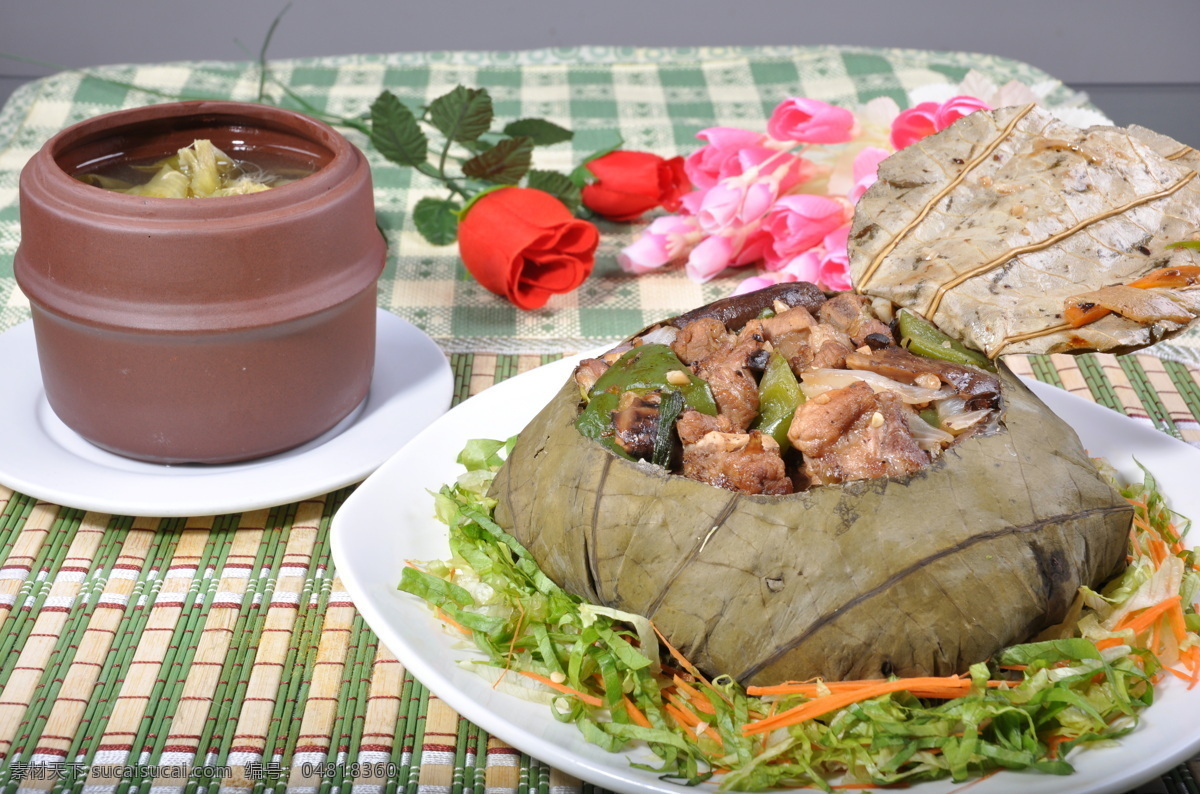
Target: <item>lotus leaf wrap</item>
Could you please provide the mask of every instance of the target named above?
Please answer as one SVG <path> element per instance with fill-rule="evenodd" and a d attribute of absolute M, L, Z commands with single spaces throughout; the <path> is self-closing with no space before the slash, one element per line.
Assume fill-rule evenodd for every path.
<path fill-rule="evenodd" d="M 550 578 L 587 601 L 645 615 L 694 663 L 709 674 L 727 674 L 746 684 L 765 684 L 817 676 L 834 679 L 953 674 L 1064 619 L 1080 585 L 1099 586 L 1123 565 L 1132 509 L 1098 471 L 1072 430 L 1001 364 L 1006 409 L 1002 433 L 965 439 L 916 476 L 823 486 L 788 496 L 743 496 L 616 456 L 572 426 L 581 406 L 579 388 L 570 380 L 523 432 L 493 486 L 497 521 L 528 547 Z"/>

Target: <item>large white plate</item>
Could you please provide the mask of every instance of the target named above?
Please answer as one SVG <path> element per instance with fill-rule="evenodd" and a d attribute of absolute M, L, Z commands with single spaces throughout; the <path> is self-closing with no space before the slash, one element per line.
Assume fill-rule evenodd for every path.
<path fill-rule="evenodd" d="M 495 691 L 482 679 L 455 666 L 456 660 L 468 657 L 420 600 L 396 590 L 403 561 L 447 558 L 446 528 L 433 518 L 430 493 L 461 473 L 454 459 L 467 440 L 481 437 L 502 439 L 518 432 L 564 383 L 577 358 L 547 365 L 496 385 L 457 406 L 424 431 L 362 484 L 335 515 L 331 529 L 332 549 L 338 573 L 364 619 L 413 675 L 464 717 L 526 753 L 593 784 L 621 792 L 682 792 L 682 788 L 629 766 L 630 757 L 653 761 L 648 751 L 626 755 L 607 753 L 585 742 L 574 726 L 555 721 L 546 707 Z M 1125 792 L 1186 759 L 1200 747 L 1200 688 L 1189 691 L 1178 680 L 1168 679 L 1161 687 L 1158 702 L 1145 711 L 1138 729 L 1114 747 L 1080 751 L 1070 758 L 1078 772 L 1068 777 L 1002 773 L 972 785 L 971 794 L 1067 794 Z M 1031 381 L 1032 388 L 1057 413 L 1073 425 L 1092 454 L 1106 457 L 1126 477 L 1141 479 L 1134 457 L 1155 473 L 1178 512 L 1200 518 L 1200 490 L 1195 487 L 1200 451 L 1103 407 L 1048 386 Z M 946 782 L 913 786 L 913 793 L 949 792 L 961 786 Z"/>
<path fill-rule="evenodd" d="M 0 414 L 6 418 L 5 436 L 0 445 L 0 483 L 20 492 L 61 505 L 122 515 L 195 516 L 231 513 L 293 502 L 362 480 L 449 407 L 453 389 L 453 376 L 446 358 L 433 341 L 413 325 L 381 309 L 377 316 L 376 362 L 368 398 L 328 433 L 295 449 L 261 459 L 225 465 L 163 465 L 132 460 L 95 447 L 62 423 L 49 406 L 42 385 L 31 321 L 0 334 L 0 372 L 6 373 L 0 392 Z"/>

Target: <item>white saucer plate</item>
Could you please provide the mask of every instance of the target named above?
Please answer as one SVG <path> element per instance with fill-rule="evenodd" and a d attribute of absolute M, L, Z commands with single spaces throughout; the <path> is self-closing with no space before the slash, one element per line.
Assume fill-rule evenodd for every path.
<path fill-rule="evenodd" d="M 387 311 L 378 310 L 376 356 L 372 383 L 366 400 L 329 432 L 297 448 L 264 458 L 233 464 L 211 465 L 163 465 L 129 459 L 95 447 L 62 423 L 48 404 L 40 377 L 32 323 L 27 321 L 0 334 L 0 371 L 7 373 L 0 391 L 0 414 L 7 422 L 0 448 L 0 483 L 12 489 L 56 504 L 112 514 L 164 517 L 218 515 L 274 506 L 325 493 L 363 479 L 448 408 L 453 390 L 453 376 L 446 357 L 431 339 L 413 325 Z"/>
<path fill-rule="evenodd" d="M 504 439 L 520 431 L 568 378 L 577 357 L 547 365 L 498 384 L 455 407 L 412 440 L 355 491 L 334 516 L 331 532 L 332 551 L 338 574 L 367 623 L 412 674 L 462 716 L 524 752 L 592 784 L 628 794 L 683 792 L 684 788 L 631 766 L 629 761 L 656 762 L 647 749 L 614 755 L 586 742 L 575 726 L 555 721 L 548 708 L 493 689 L 486 680 L 457 666 L 459 659 L 480 658 L 447 631 L 421 600 L 396 589 L 404 561 L 448 558 L 447 529 L 433 518 L 433 493 L 462 473 L 454 459 L 469 438 Z M 1106 747 L 1081 750 L 1069 757 L 1077 772 L 1066 777 L 1002 772 L 970 784 L 972 794 L 1121 794 L 1191 757 L 1200 747 L 1200 687 L 1189 691 L 1182 681 L 1169 677 L 1158 688 L 1155 704 L 1144 712 L 1137 730 Z M 1135 458 L 1153 472 L 1175 510 L 1200 519 L 1200 490 L 1195 488 L 1196 471 L 1200 471 L 1200 450 L 1106 408 L 1032 380 L 1028 384 L 1048 406 L 1073 426 L 1091 454 L 1106 458 L 1127 479 L 1141 481 Z M 916 785 L 906 790 L 912 794 L 946 794 L 963 790 L 963 785 L 945 781 Z M 715 782 L 698 787 L 714 792 Z"/>

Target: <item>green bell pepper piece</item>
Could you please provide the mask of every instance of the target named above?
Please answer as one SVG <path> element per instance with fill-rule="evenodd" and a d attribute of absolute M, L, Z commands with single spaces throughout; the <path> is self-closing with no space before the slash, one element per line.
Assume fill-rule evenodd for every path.
<path fill-rule="evenodd" d="M 901 309 L 898 315 L 898 321 L 901 344 L 914 354 L 962 365 L 979 367 L 990 372 L 997 372 L 994 363 L 983 354 L 967 347 L 943 333 L 930 322 L 906 309 Z"/>
<path fill-rule="evenodd" d="M 806 400 L 798 381 L 786 359 L 778 353 L 772 352 L 765 370 L 759 384 L 759 416 L 754 425 L 755 429 L 772 436 L 779 443 L 781 451 L 785 451 L 791 446 L 787 434 L 796 409 Z"/>
<path fill-rule="evenodd" d="M 633 348 L 625 353 L 602 374 L 588 393 L 588 404 L 576 421 L 575 426 L 583 436 L 597 439 L 621 456 L 630 457 L 613 439 L 612 413 L 616 410 L 621 394 L 629 390 L 643 395 L 655 391 L 665 395 L 676 390 L 683 395 L 684 406 L 709 415 L 717 415 L 716 402 L 706 381 L 695 376 L 666 344 L 648 344 Z M 672 370 L 687 374 L 688 383 L 681 385 L 670 384 L 667 377 Z"/>

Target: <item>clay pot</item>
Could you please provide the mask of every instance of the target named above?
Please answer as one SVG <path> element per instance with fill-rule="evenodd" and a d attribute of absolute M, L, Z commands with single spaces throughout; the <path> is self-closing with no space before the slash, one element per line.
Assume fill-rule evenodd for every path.
<path fill-rule="evenodd" d="M 299 114 L 261 105 L 204 101 L 160 105 L 107 114 L 79 123 L 53 136 L 23 169 L 20 184 L 21 242 L 13 264 L 17 281 L 30 302 L 45 393 L 50 406 L 66 425 L 99 447 L 133 458 L 164 463 L 223 463 L 255 458 L 290 449 L 326 432 L 356 408 L 367 396 L 374 362 L 376 285 L 384 263 L 385 243 L 376 226 L 370 170 L 363 154 L 329 126 Z M 86 184 L 73 177 L 107 164 L 162 158 L 203 137 L 239 160 L 277 160 L 312 170 L 310 175 L 261 193 L 213 198 L 149 198 L 122 194 Z"/>

